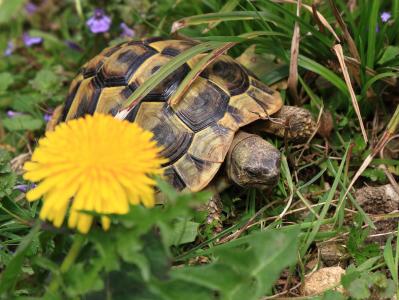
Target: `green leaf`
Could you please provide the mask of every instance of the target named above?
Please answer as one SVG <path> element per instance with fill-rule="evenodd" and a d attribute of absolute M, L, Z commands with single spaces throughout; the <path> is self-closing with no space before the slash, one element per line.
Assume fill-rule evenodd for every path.
<path fill-rule="evenodd" d="M 218 246 L 203 252 L 203 256 L 211 252 L 215 257 L 215 262 L 204 266 L 192 266 L 171 270 L 171 277 L 213 290 L 219 293 L 222 299 L 258 299 L 266 294 L 270 294 L 273 285 L 283 269 L 294 264 L 296 261 L 298 237 L 298 227 L 284 232 L 271 230 L 271 231 L 256 232 L 223 245 Z"/>
<path fill-rule="evenodd" d="M 21 116 L 16 116 L 12 118 L 4 119 L 2 122 L 5 128 L 10 131 L 27 130 L 31 130 L 31 131 L 39 129 L 44 125 L 44 121 L 42 119 L 38 119 L 33 117 L 29 115 L 19 115 Z"/>
<path fill-rule="evenodd" d="M 70 297 L 70 298 L 85 294 L 90 292 L 99 291 L 104 288 L 104 284 L 100 277 L 98 276 L 102 266 L 101 263 L 96 260 L 94 260 L 92 267 L 89 269 L 85 269 L 84 263 L 78 263 L 73 265 L 67 273 L 64 280 L 67 287 L 67 293 Z"/>
<path fill-rule="evenodd" d="M 35 111 L 39 106 L 38 104 L 45 102 L 47 99 L 42 94 L 38 92 L 30 91 L 29 93 L 21 94 L 17 94 L 13 96 L 13 101 L 11 105 L 11 108 L 16 111 L 21 112 L 31 113 Z"/>
<path fill-rule="evenodd" d="M 392 277 L 397 284 L 398 282 L 398 266 L 399 265 L 395 264 L 395 260 L 392 247 L 392 242 L 393 236 L 389 237 L 384 248 L 384 250 L 383 254 L 386 265 L 387 265 Z"/>
<path fill-rule="evenodd" d="M 364 243 L 368 235 L 369 231 L 368 229 L 364 229 L 360 227 L 353 227 L 350 231 L 347 246 L 348 251 L 353 258 L 354 258 L 358 265 L 362 264 L 370 258 L 377 256 L 379 253 L 379 246 L 375 243 Z"/>
<path fill-rule="evenodd" d="M 343 300 L 347 299 L 344 295 L 336 291 L 328 290 L 330 291 L 325 292 L 325 293 L 321 299 L 322 300 Z"/>
<path fill-rule="evenodd" d="M 189 221 L 185 221 L 181 220 L 174 224 L 174 229 L 173 233 L 170 238 L 171 240 L 171 245 L 179 245 L 192 242 L 196 239 L 198 232 L 198 228 L 200 224 L 195 222 Z"/>
<path fill-rule="evenodd" d="M 246 281 L 245 274 L 240 274 L 234 270 L 233 266 L 229 266 L 222 263 L 209 264 L 209 265 L 193 267 L 188 267 L 172 271 L 172 275 L 174 278 L 193 283 L 197 285 L 202 286 L 209 289 L 215 290 L 223 294 L 228 294 L 241 284 Z M 241 258 L 245 260 L 245 257 Z"/>
<path fill-rule="evenodd" d="M 25 256 L 30 247 L 31 242 L 36 238 L 40 228 L 39 223 L 37 223 L 31 230 L 28 235 L 25 236 L 19 245 L 11 261 L 7 264 L 6 269 L 2 273 L 0 279 L 0 295 L 4 294 L 11 291 L 14 287 L 22 271 L 22 265 L 24 261 Z"/>
<path fill-rule="evenodd" d="M 10 173 L 6 174 L 0 174 L 0 198 L 4 197 L 11 194 L 13 190 L 13 188 L 16 182 L 17 176 L 15 173 Z"/>
<path fill-rule="evenodd" d="M 363 177 L 364 177 L 368 178 L 373 181 L 376 182 L 376 181 L 383 182 L 386 180 L 386 176 L 384 171 L 382 169 L 374 168 L 368 168 L 360 175 Z"/>
<path fill-rule="evenodd" d="M 11 155 L 6 151 L 2 149 L 0 149 L 0 199 L 6 196 L 11 194 L 16 181 L 17 175 L 13 172 L 12 171 L 10 162 L 11 158 Z M 1 204 L 3 206 L 7 199 L 3 199 Z"/>
<path fill-rule="evenodd" d="M 30 83 L 34 89 L 42 93 L 43 94 L 53 94 L 55 90 L 57 90 L 60 86 L 60 81 L 57 75 L 52 71 L 48 69 L 41 69 L 36 75 L 34 79 L 30 81 Z"/>
<path fill-rule="evenodd" d="M 108 273 L 104 275 L 106 284 L 102 290 L 94 293 L 94 291 L 98 289 L 92 289 L 93 292 L 90 293 L 85 294 L 84 299 L 91 300 L 103 299 L 122 300 L 130 299 L 151 300 L 164 300 L 156 295 L 150 290 L 148 285 L 143 280 L 140 276 L 140 273 L 134 267 L 126 265 L 123 269 L 117 271 L 113 271 Z M 78 279 L 82 273 L 75 273 Z M 98 275 L 94 278 L 98 278 Z M 81 286 L 82 289 L 85 286 Z M 109 297 L 112 295 L 112 298 Z"/>
<path fill-rule="evenodd" d="M 387 284 L 385 288 L 381 291 L 379 292 L 379 296 L 383 299 L 392 299 L 396 292 L 398 287 L 393 280 L 389 279 L 387 279 Z"/>
<path fill-rule="evenodd" d="M 387 46 L 382 56 L 378 62 L 378 64 L 382 65 L 391 60 L 395 58 L 399 55 L 399 47 L 397 46 Z"/>
<path fill-rule="evenodd" d="M 8 88 L 10 85 L 14 83 L 14 79 L 12 75 L 13 74 L 11 74 L 7 72 L 4 72 L 0 73 L 0 94 L 4 93 Z"/>
<path fill-rule="evenodd" d="M 5 195 L 7 192 L 3 190 L 4 188 L 5 187 L 1 184 L 2 180 L 2 177 L 0 176 L 0 197 L 4 197 L 1 201 L 0 206 L 4 207 L 9 213 L 19 217 L 21 219 L 26 221 L 27 222 L 32 221 L 32 217 L 30 216 L 29 211 L 20 206 L 21 203 L 15 201 L 9 197 L 5 197 L 2 195 L 2 191 Z M 15 181 L 13 180 L 8 187 L 11 191 L 15 185 Z M 16 174 L 11 174 L 15 175 L 16 178 Z M 11 193 L 7 194 L 8 195 Z"/>
<path fill-rule="evenodd" d="M 353 153 L 357 154 L 361 154 L 365 149 L 366 151 L 367 145 L 362 136 L 359 134 L 360 135 L 355 135 L 354 140 L 354 145 L 352 149 Z"/>
<path fill-rule="evenodd" d="M 173 279 L 166 282 L 157 282 L 153 289 L 155 290 L 157 294 L 161 296 L 163 300 L 188 300 L 186 299 L 195 300 L 206 300 L 215 299 L 214 293 L 209 289 L 204 288 L 206 287 L 194 285 L 188 282 L 186 282 L 179 280 Z"/>
<path fill-rule="evenodd" d="M 25 1 L 26 0 L 11 0 L 13 1 L 7 0 L 3 0 L 5 1 L 0 1 L 0 24 L 6 23 L 13 19 L 13 18 L 22 8 L 22 6 Z"/>
<path fill-rule="evenodd" d="M 367 280 L 363 278 L 358 278 L 351 282 L 347 290 L 352 298 L 356 299 L 369 299 L 370 295 L 370 293 Z"/>

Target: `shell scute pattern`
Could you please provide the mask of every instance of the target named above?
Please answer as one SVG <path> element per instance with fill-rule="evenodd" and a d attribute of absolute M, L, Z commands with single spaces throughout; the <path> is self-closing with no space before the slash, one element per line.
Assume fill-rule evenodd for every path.
<path fill-rule="evenodd" d="M 225 92 L 216 85 L 209 81 L 199 77 L 192 85 L 190 89 L 175 108 L 176 113 L 185 124 L 194 132 L 198 132 L 221 119 L 225 113 L 228 105 L 229 97 Z"/>
<path fill-rule="evenodd" d="M 155 140 L 163 149 L 161 154 L 170 160 L 164 166 L 165 178 L 179 190 L 186 189 L 197 191 L 203 189 L 211 181 L 223 162 L 236 132 L 239 128 L 260 118 L 265 118 L 279 110 L 282 105 L 281 98 L 264 84 L 257 80 L 231 58 L 225 55 L 220 56 L 208 66 L 193 83 L 177 105 L 172 108 L 168 106 L 167 101 L 193 66 L 204 55 L 197 55 L 179 68 L 150 92 L 143 100 L 133 107 L 129 108 L 126 119 L 137 123 L 144 128 L 153 132 Z M 80 73 L 72 83 L 64 108 L 61 121 L 97 112 L 115 114 L 124 107 L 124 103 L 135 90 L 171 59 L 197 44 L 191 41 L 167 40 L 156 38 L 124 43 L 104 50 L 97 56 L 84 65 Z"/>
<path fill-rule="evenodd" d="M 166 78 L 145 97 L 143 101 L 166 101 L 170 96 L 173 93 L 190 70 L 190 69 L 185 63 Z M 129 85 L 131 88 L 132 92 L 139 86 L 145 82 L 149 78 L 165 64 L 169 61 L 172 57 L 164 55 L 159 53 L 147 59 L 139 69 L 134 74 L 129 81 Z"/>
<path fill-rule="evenodd" d="M 161 155 L 170 159 L 167 165 L 172 164 L 182 157 L 190 146 L 193 138 L 193 134 L 178 118 L 175 114 L 172 114 L 165 109 L 164 103 L 160 102 L 142 102 L 136 116 L 135 121 L 145 129 L 153 132 L 159 145 L 163 147 Z"/>
<path fill-rule="evenodd" d="M 131 77 L 136 70 L 150 57 L 156 54 L 157 52 L 149 49 L 142 45 L 130 45 L 120 49 L 112 54 L 104 63 L 100 71 L 101 77 L 104 81 L 104 85 L 108 87 L 111 86 L 127 85 Z"/>

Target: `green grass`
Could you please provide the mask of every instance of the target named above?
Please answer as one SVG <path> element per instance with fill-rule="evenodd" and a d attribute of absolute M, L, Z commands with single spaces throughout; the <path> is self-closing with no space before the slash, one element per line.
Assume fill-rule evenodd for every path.
<path fill-rule="evenodd" d="M 398 223 L 398 215 L 384 212 L 372 216 L 358 201 L 356 191 L 365 186 L 380 186 L 391 182 L 378 166 L 383 163 L 396 181 L 399 177 L 397 133 L 399 121 L 397 82 L 399 67 L 399 0 L 387 1 L 359 0 L 351 12 L 346 1 L 322 1 L 316 7 L 340 39 L 351 80 L 370 143 L 365 144 L 347 86 L 332 47 L 338 42 L 329 30 L 318 23 L 308 10 L 303 9 L 299 19 L 296 15 L 296 4 L 289 1 L 219 1 L 215 0 L 173 1 L 106 1 L 102 7 L 112 18 L 112 25 L 108 33 L 93 35 L 85 24 L 96 6 L 85 1 L 66 1 L 56 5 L 51 0 L 30 16 L 24 8 L 25 1 L 0 1 L 0 52 L 5 51 L 10 40 L 15 46 L 11 55 L 0 58 L 0 299 L 39 299 L 45 295 L 49 299 L 253 299 L 274 295 L 290 297 L 300 294 L 300 284 L 313 269 L 327 264 L 319 253 L 321 243 L 335 243 L 346 251 L 339 264 L 347 267 L 342 283 L 347 293 L 327 292 L 318 299 L 366 299 L 370 297 L 398 296 L 398 228 L 384 230 L 379 224 L 381 217 Z M 307 144 L 293 145 L 271 136 L 264 136 L 283 152 L 282 174 L 276 188 L 266 193 L 232 186 L 223 193 L 222 231 L 214 234 L 214 224 L 206 224 L 204 212 L 192 209 L 192 205 L 206 202 L 208 194 L 180 194 L 161 181 L 158 187 L 168 196 L 169 204 L 149 209 L 134 207 L 128 215 L 113 217 L 112 231 L 105 233 L 97 228 L 84 238 L 64 227 L 57 229 L 38 220 L 41 202 L 26 202 L 24 192 L 15 188 L 23 183 L 21 167 L 45 131 L 45 116 L 65 100 L 69 84 L 83 63 L 108 46 L 124 41 L 119 26 L 122 21 L 136 30 L 136 38 L 158 35 L 167 36 L 173 27 L 176 34 L 198 40 L 199 45 L 177 56 L 133 93 L 127 106 L 141 99 L 182 64 L 197 54 L 206 53 L 173 96 L 178 98 L 197 74 L 225 46 L 229 53 L 250 69 L 264 82 L 272 85 L 289 77 L 291 41 L 295 22 L 300 26 L 298 94 L 301 102 L 317 119 L 321 109 L 332 117 L 331 132 L 325 136 L 317 135 Z M 44 40 L 41 44 L 26 47 L 21 38 L 25 31 Z M 340 25 L 329 2 L 334 2 L 346 26 Z M 286 105 L 295 103 L 283 87 L 281 93 Z M 378 246 L 371 236 L 385 233 L 385 238 Z M 388 22 L 382 22 L 380 14 L 388 10 L 392 15 Z M 376 146 L 386 147 L 385 157 L 379 157 Z M 363 168 L 356 181 L 352 182 L 358 170 Z M 255 52 L 247 51 L 255 45 Z M 70 47 L 70 41 L 79 47 Z"/>

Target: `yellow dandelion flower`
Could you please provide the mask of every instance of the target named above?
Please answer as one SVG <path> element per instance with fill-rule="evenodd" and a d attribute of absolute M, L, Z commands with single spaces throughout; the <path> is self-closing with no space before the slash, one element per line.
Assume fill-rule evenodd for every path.
<path fill-rule="evenodd" d="M 103 214 L 124 214 L 128 212 L 130 204 L 139 204 L 140 202 L 149 207 L 154 205 L 154 189 L 155 181 L 149 176 L 155 174 L 161 174 L 161 164 L 166 161 L 159 156 L 160 149 L 152 139 L 153 134 L 142 129 L 136 124 L 115 119 L 110 115 L 94 114 L 96 115 L 69 121 L 58 126 L 51 132 L 47 132 L 45 137 L 39 140 L 39 144 L 33 153 L 31 160 L 24 165 L 25 172 L 24 179 L 34 182 L 40 182 L 36 187 L 28 192 L 26 196 L 29 201 L 33 201 L 43 197 L 43 206 L 40 212 L 40 219 L 51 221 L 57 228 L 62 225 L 69 207 L 68 227 L 76 228 L 83 233 L 88 233 L 94 217 L 81 211 L 92 211 Z M 101 218 L 103 229 L 108 230 L 111 221 L 105 216 Z"/>

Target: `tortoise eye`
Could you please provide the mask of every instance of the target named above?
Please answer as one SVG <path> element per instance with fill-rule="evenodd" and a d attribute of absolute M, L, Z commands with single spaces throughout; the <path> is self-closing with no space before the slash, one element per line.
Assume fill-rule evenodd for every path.
<path fill-rule="evenodd" d="M 257 171 L 256 173 L 256 171 L 252 169 L 248 169 L 247 172 L 247 174 L 251 177 L 257 177 L 259 175 Z"/>

